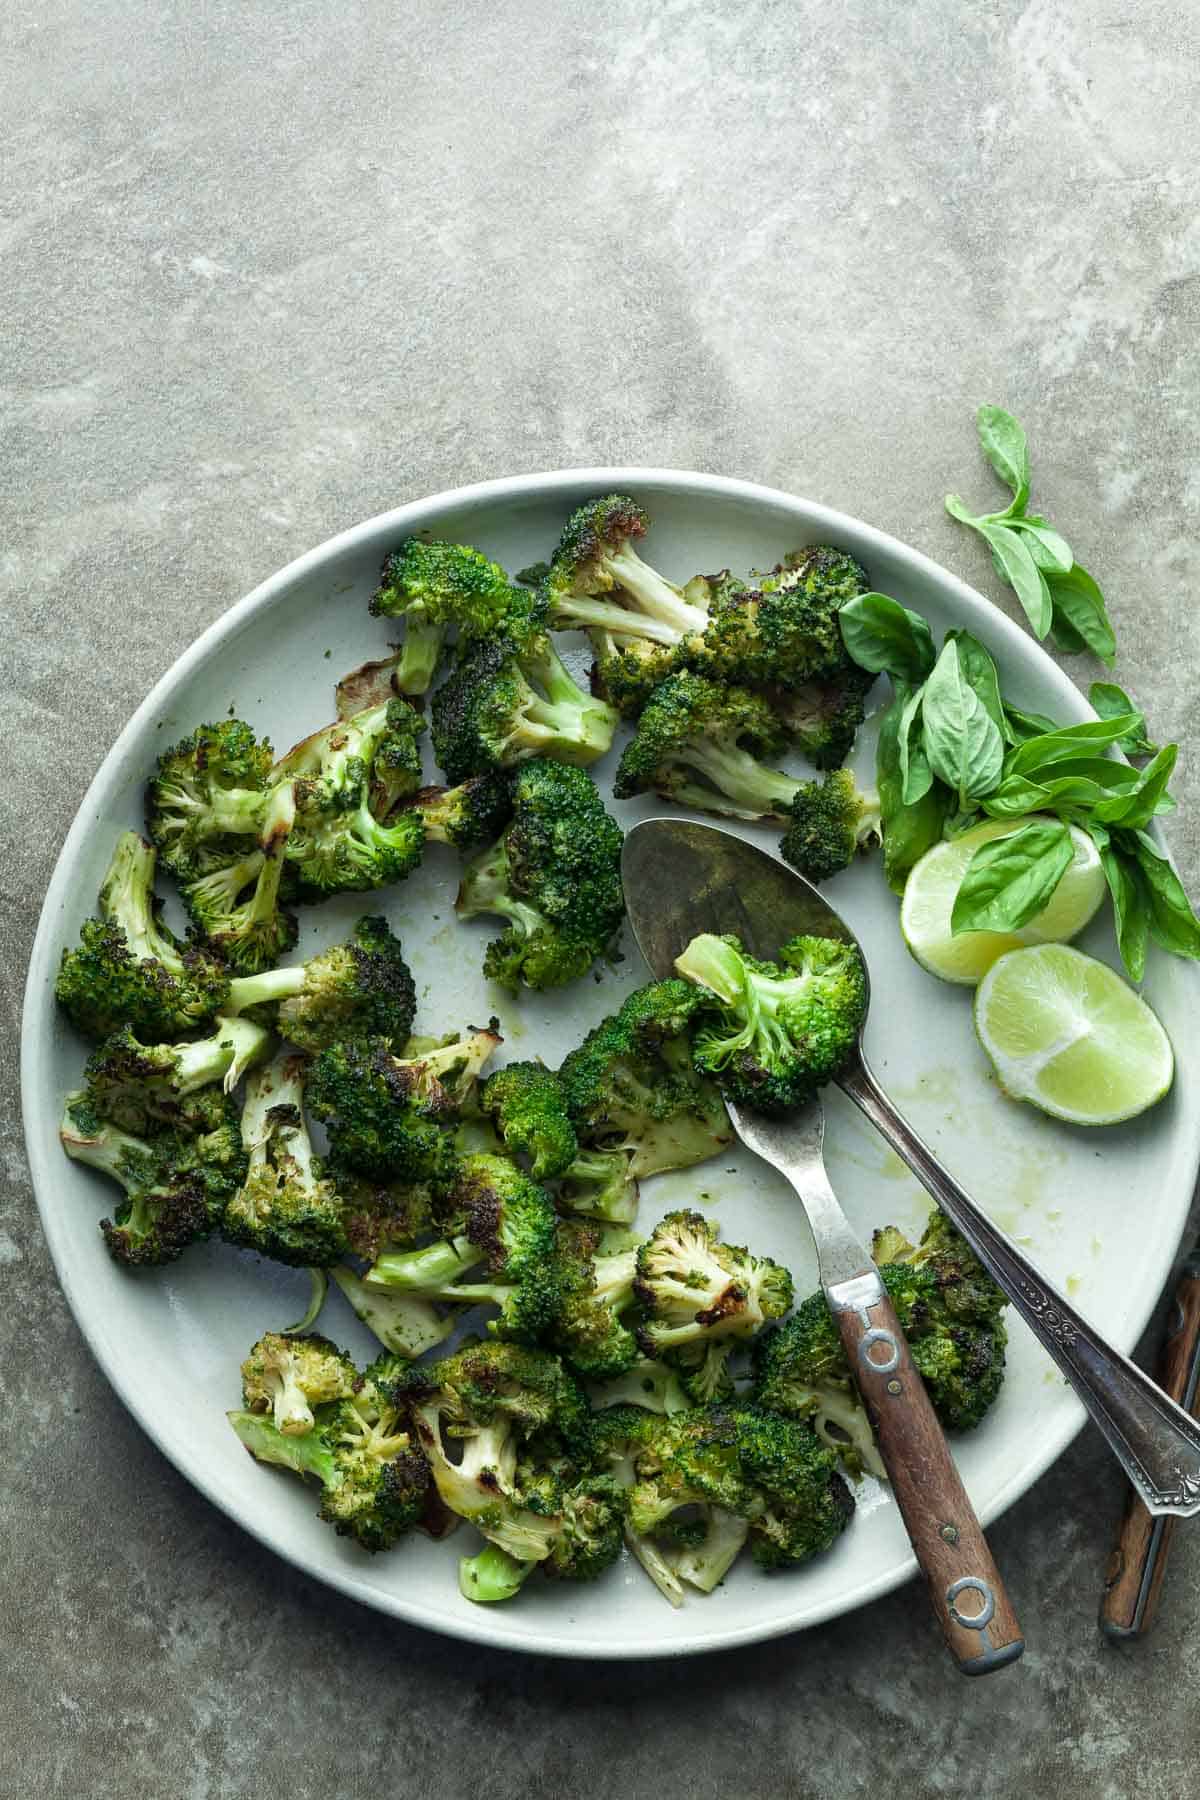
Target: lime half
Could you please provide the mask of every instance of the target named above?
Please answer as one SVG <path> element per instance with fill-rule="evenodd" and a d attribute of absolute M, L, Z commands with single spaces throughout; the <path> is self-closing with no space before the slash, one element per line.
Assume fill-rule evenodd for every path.
<path fill-rule="evenodd" d="M 1173 1075 L 1173 1053 L 1165 1030 L 1147 1003 L 1108 966 L 1068 946 L 1059 943 L 1024 947 L 1001 956 L 982 979 L 975 998 L 975 1027 L 1005 1092 L 1058 1118 L 1080 1125 L 1106 1125 L 1133 1118 L 1161 1099 L 1169 1090 Z"/>
<path fill-rule="evenodd" d="M 1045 908 L 1021 929 L 1006 933 L 983 931 L 952 934 L 950 921 L 954 900 L 976 848 L 995 838 L 1010 835 L 1031 822 L 1029 817 L 986 821 L 958 837 L 935 845 L 916 864 L 907 878 L 901 905 L 900 926 L 910 952 L 926 970 L 946 981 L 970 985 L 977 983 L 1000 955 L 1024 945 L 1064 941 L 1077 935 L 1095 914 L 1107 890 L 1098 852 L 1090 837 L 1076 827 L 1070 827 L 1074 856 Z"/>

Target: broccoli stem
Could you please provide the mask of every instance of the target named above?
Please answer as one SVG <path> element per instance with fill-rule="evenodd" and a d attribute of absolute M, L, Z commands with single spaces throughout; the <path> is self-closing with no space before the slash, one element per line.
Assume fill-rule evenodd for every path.
<path fill-rule="evenodd" d="M 226 1091 L 232 1090 L 246 1070 L 263 1059 L 270 1046 L 271 1033 L 245 1019 L 221 1017 L 215 1021 L 211 1035 L 207 1038 L 179 1045 L 174 1052 L 173 1092 L 182 1097 L 221 1080 Z"/>
<path fill-rule="evenodd" d="M 490 1543 L 474 1557 L 459 1559 L 459 1589 L 465 1598 L 476 1603 L 496 1603 L 513 1597 L 536 1566 L 536 1561 L 519 1561 L 497 1545 Z"/>
<path fill-rule="evenodd" d="M 453 1313 L 441 1318 L 429 1300 L 403 1292 L 388 1292 L 370 1286 L 349 1268 L 336 1265 L 330 1273 L 357 1316 L 386 1348 L 404 1356 L 416 1359 L 443 1341 L 453 1330 L 457 1321 Z"/>
<path fill-rule="evenodd" d="M 746 1541 L 749 1529 L 748 1521 L 714 1505 L 708 1509 L 706 1538 L 700 1546 L 683 1550 L 675 1560 L 675 1567 L 681 1579 L 705 1594 L 712 1592 L 732 1566 Z"/>
<path fill-rule="evenodd" d="M 504 917 L 528 936 L 545 925 L 542 915 L 510 892 L 511 872 L 505 841 L 501 841 L 469 863 L 465 871 L 456 902 L 456 911 L 461 918 L 468 919 L 484 913 L 491 913 Z"/>
<path fill-rule="evenodd" d="M 184 966 L 176 946 L 160 927 L 155 916 L 153 894 L 156 853 L 137 833 L 129 831 L 119 837 L 99 898 L 99 910 L 102 917 L 116 922 L 122 927 L 130 954 L 137 960 L 158 960 L 173 974 L 182 975 Z"/>
<path fill-rule="evenodd" d="M 619 548 L 606 554 L 604 560 L 606 568 L 619 586 L 632 596 L 646 615 L 676 627 L 679 638 L 691 633 L 703 633 L 709 623 L 707 611 L 686 601 L 678 590 L 644 562 L 630 544 L 626 543 Z"/>
<path fill-rule="evenodd" d="M 287 1468 L 301 1475 L 312 1475 L 328 1486 L 334 1475 L 334 1459 L 332 1451 L 321 1439 L 320 1434 L 309 1431 L 300 1435 L 286 1435 L 262 1415 L 244 1410 L 228 1411 L 227 1418 L 240 1440 L 256 1459 Z"/>
<path fill-rule="evenodd" d="M 415 607 L 405 613 L 405 637 L 393 679 L 396 690 L 405 695 L 422 695 L 427 692 L 437 668 L 445 635 L 445 625 L 429 620 L 422 610 Z"/>
<path fill-rule="evenodd" d="M 454 1239 L 411 1252 L 391 1252 L 379 1257 L 363 1278 L 368 1285 L 414 1292 L 430 1299 L 451 1298 L 462 1291 L 452 1286 L 455 1277 L 468 1273 L 484 1260 L 483 1254 L 464 1235 Z"/>
<path fill-rule="evenodd" d="M 258 975 L 234 978 L 230 984 L 226 1010 L 234 1015 L 247 1011 L 253 1006 L 285 1000 L 302 992 L 306 981 L 306 969 L 304 964 L 268 970 Z"/>
<path fill-rule="evenodd" d="M 60 1128 L 60 1139 L 68 1156 L 107 1175 L 131 1194 L 137 1184 L 133 1177 L 133 1170 L 152 1166 L 155 1152 L 146 1142 L 114 1126 L 89 1117 L 85 1125 L 79 1110 L 86 1105 L 86 1096 L 81 1090 L 68 1095 Z"/>
<path fill-rule="evenodd" d="M 555 599 L 555 614 L 560 623 L 574 623 L 581 627 L 606 631 L 616 638 L 635 637 L 645 639 L 669 648 L 677 646 L 684 634 L 677 624 L 644 612 L 630 610 L 612 602 L 593 597 L 564 596 Z"/>
<path fill-rule="evenodd" d="M 767 768 L 748 752 L 738 746 L 726 747 L 700 740 L 686 743 L 675 752 L 671 759 L 697 770 L 748 819 L 773 817 L 782 820 L 789 818 L 791 804 L 801 784 L 798 780 Z M 710 807 L 713 797 L 709 794 L 706 801 Z"/>

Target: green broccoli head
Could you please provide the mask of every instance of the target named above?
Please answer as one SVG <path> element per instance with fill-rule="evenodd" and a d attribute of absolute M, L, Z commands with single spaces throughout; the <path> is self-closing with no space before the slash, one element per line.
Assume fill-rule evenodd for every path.
<path fill-rule="evenodd" d="M 791 822 L 781 841 L 781 854 L 790 865 L 814 882 L 820 882 L 847 867 L 858 852 L 880 842 L 880 804 L 877 792 L 861 790 L 852 775 L 842 768 L 828 774 L 820 781 L 803 782 L 791 805 Z"/>
<path fill-rule="evenodd" d="M 839 768 L 846 758 L 865 719 L 867 697 L 877 677 L 845 658 L 823 674 L 785 688 L 774 684 L 763 691 L 791 743 L 820 770 Z"/>
<path fill-rule="evenodd" d="M 100 1222 L 105 1242 L 115 1260 L 131 1267 L 158 1265 L 174 1260 L 189 1244 L 208 1236 L 219 1222 L 228 1199 L 244 1175 L 246 1165 L 236 1127 L 236 1113 L 223 1095 L 212 1093 L 198 1098 L 191 1119 L 173 1128 L 151 1123 L 145 1136 L 138 1137 L 101 1118 L 84 1093 L 69 1094 L 59 1132 L 67 1155 L 116 1181 L 124 1191 L 111 1219 Z"/>
<path fill-rule="evenodd" d="M 693 1020 L 705 1003 L 702 995 L 686 981 L 672 979 L 647 985 L 628 996 L 617 1013 L 603 1020 L 564 1061 L 559 1077 L 579 1140 L 586 1151 L 627 1152 L 629 1160 L 622 1176 L 628 1183 L 673 1168 L 688 1167 L 717 1153 L 733 1136 L 717 1089 L 693 1070 L 687 1037 Z"/>
<path fill-rule="evenodd" d="M 676 1211 L 665 1216 L 638 1251 L 635 1291 L 644 1315 L 637 1337 L 644 1356 L 669 1359 L 690 1396 L 698 1401 L 729 1397 L 733 1389 L 727 1368 L 730 1355 L 772 1320 L 782 1317 L 793 1301 L 790 1272 L 770 1259 L 756 1256 L 743 1247 L 721 1244 L 716 1227 L 694 1211 Z"/>
<path fill-rule="evenodd" d="M 190 1103 L 200 1090 L 219 1084 L 231 1091 L 243 1073 L 268 1057 L 273 1043 L 269 1032 L 248 1020 L 218 1017 L 211 1025 L 208 1037 L 180 1044 L 145 1045 L 126 1027 L 113 1034 L 93 1051 L 84 1068 L 88 1101 L 99 1117 L 130 1132 L 144 1132 L 153 1123 L 186 1126 L 195 1115 Z"/>
<path fill-rule="evenodd" d="M 591 677 L 592 692 L 609 703 L 622 718 L 634 720 L 640 715 L 654 691 L 678 665 L 677 652 L 666 645 L 641 637 L 618 636 L 601 627 L 592 627 L 588 633 L 594 656 Z"/>
<path fill-rule="evenodd" d="M 692 940 L 675 964 L 681 975 L 711 992 L 721 1004 L 699 1026 L 692 1041 L 695 1067 L 718 1081 L 727 1098 L 766 1113 L 780 1115 L 808 1102 L 823 1084 L 836 1077 L 854 1051 L 867 1009 L 868 991 L 864 964 L 855 944 L 812 936 L 795 937 L 779 951 L 779 963 L 761 962 L 745 953 L 736 937 L 702 934 Z"/>
<path fill-rule="evenodd" d="M 609 749 L 618 719 L 611 706 L 580 689 L 554 649 L 547 632 L 538 628 L 533 618 L 523 621 L 513 614 L 502 632 L 477 644 L 432 699 L 432 729 L 435 754 L 450 783 L 464 783 L 469 777 L 516 766 L 530 758 L 549 757 L 580 768 L 595 761 Z"/>
<path fill-rule="evenodd" d="M 457 626 L 460 643 L 487 636 L 501 624 L 509 607 L 511 588 L 504 570 L 471 546 L 409 538 L 384 561 L 380 583 L 370 603 L 370 611 L 378 616 L 406 618 L 406 639 L 398 663 L 394 682 L 401 693 L 416 695 L 426 692 L 436 672 L 447 628 Z"/>
<path fill-rule="evenodd" d="M 576 1157 L 579 1143 L 568 1111 L 565 1093 L 557 1075 L 538 1062 L 513 1062 L 489 1077 L 480 1090 L 480 1104 L 485 1114 L 493 1119 L 508 1152 L 527 1157 L 532 1175 L 538 1182 L 564 1174 Z"/>
<path fill-rule="evenodd" d="M 852 557 L 827 545 L 796 552 L 752 588 L 726 578 L 714 584 L 709 622 L 701 640 L 686 646 L 685 657 L 696 669 L 719 681 L 790 687 L 838 668 L 845 656 L 837 615 L 840 605 L 869 587 L 865 573 Z"/>
<path fill-rule="evenodd" d="M 241 1367 L 244 1407 L 253 1413 L 270 1414 L 277 1430 L 290 1437 L 311 1431 L 316 1424 L 314 1406 L 352 1398 L 359 1380 L 353 1360 L 328 1339 L 317 1334 L 290 1335 L 268 1332 L 254 1345 Z"/>
<path fill-rule="evenodd" d="M 408 802 L 420 818 L 427 840 L 444 843 L 462 851 L 493 842 L 509 823 L 512 815 L 511 780 L 503 770 L 493 770 L 469 778 L 455 787 L 424 787 Z"/>
<path fill-rule="evenodd" d="M 340 1166 L 373 1180 L 428 1184 L 438 1190 L 454 1180 L 456 1160 L 451 1139 L 434 1122 L 451 1120 L 499 1039 L 491 1031 L 476 1031 L 469 1038 L 405 1059 L 395 1058 L 382 1040 L 332 1044 L 315 1059 L 309 1072 L 305 1095 L 311 1112 L 326 1126 L 333 1160 Z"/>
<path fill-rule="evenodd" d="M 622 833 L 605 809 L 593 779 L 582 770 L 541 758 L 522 765 L 513 782 L 513 820 L 499 843 L 467 866 L 455 908 L 463 920 L 491 912 L 511 921 L 507 930 L 487 947 L 484 974 L 514 991 L 522 985 L 538 989 L 564 985 L 581 977 L 608 948 L 618 931 L 625 910 L 620 870 Z"/>
<path fill-rule="evenodd" d="M 284 1264 L 321 1268 L 337 1261 L 348 1249 L 341 1195 L 315 1159 L 302 1112 L 306 1060 L 288 1055 L 250 1077 L 242 1117 L 242 1135 L 249 1162 L 245 1182 L 225 1208 L 221 1229 L 227 1240 Z"/>
<path fill-rule="evenodd" d="M 635 1151 L 623 1148 L 611 1150 L 580 1150 L 561 1176 L 557 1190 L 558 1204 L 562 1210 L 613 1225 L 629 1225 L 636 1219 L 639 1194 L 638 1184 L 631 1172 Z"/>
<path fill-rule="evenodd" d="M 690 634 L 702 633 L 708 620 L 703 609 L 686 600 L 682 592 L 641 559 L 636 546 L 648 528 L 646 513 L 627 496 L 610 495 L 585 502 L 568 519 L 541 590 L 552 622 L 558 628 L 583 627 L 604 632 L 620 640 L 649 642 L 672 650 Z"/>
<path fill-rule="evenodd" d="M 342 1168 L 330 1159 L 325 1164 L 326 1172 L 335 1183 L 340 1197 L 346 1238 L 352 1254 L 369 1264 L 386 1251 L 410 1248 L 433 1231 L 434 1197 L 428 1185 L 369 1179 Z"/>
<path fill-rule="evenodd" d="M 295 820 L 286 847 L 289 872 L 301 900 L 318 901 L 336 892 L 372 890 L 405 878 L 421 861 L 425 840 L 420 818 L 402 804 L 420 789 L 421 777 L 420 737 L 426 723 L 405 700 L 392 699 L 325 728 L 296 745 L 276 766 L 277 779 L 288 781 L 294 794 Z"/>
<path fill-rule="evenodd" d="M 261 975 L 235 980 L 230 987 L 229 1010 L 269 1020 L 279 1032 L 300 1048 L 314 1054 L 336 1042 L 351 1039 L 380 1039 L 399 1052 L 410 1035 L 416 1008 L 415 986 L 400 944 L 383 917 L 362 917 L 355 926 L 350 940 L 320 953 L 301 966 L 270 970 Z"/>
<path fill-rule="evenodd" d="M 229 852 L 243 839 L 248 850 L 261 835 L 268 793 L 272 785 L 272 747 L 240 719 L 229 719 L 203 725 L 160 756 L 146 792 L 147 830 L 166 868 L 182 880 L 197 876 L 211 853 Z"/>
<path fill-rule="evenodd" d="M 556 1250 L 560 1271 L 560 1291 L 549 1340 L 572 1369 L 584 1379 L 601 1381 L 615 1378 L 633 1367 L 639 1360 L 638 1340 L 628 1320 L 635 1307 L 635 1283 L 638 1272 L 638 1249 L 636 1244 L 611 1254 L 599 1253 L 599 1231 L 578 1221 L 563 1221 L 558 1228 Z"/>
<path fill-rule="evenodd" d="M 229 984 L 228 972 L 214 956 L 194 946 L 180 946 L 162 924 L 154 892 L 155 852 L 136 832 L 125 832 L 118 840 L 97 900 L 98 916 L 83 923 L 77 948 L 64 950 L 55 989 L 56 997 L 78 1029 L 92 1038 L 105 1038 L 125 1024 L 146 1040 L 161 1042 L 199 1029 L 226 1003 Z"/>
<path fill-rule="evenodd" d="M 745 819 L 786 818 L 799 782 L 769 767 L 760 759 L 780 753 L 785 735 L 765 699 L 745 688 L 728 686 L 687 670 L 670 675 L 652 694 L 620 759 L 614 781 L 614 796 L 627 799 L 650 790 L 697 809 Z"/>

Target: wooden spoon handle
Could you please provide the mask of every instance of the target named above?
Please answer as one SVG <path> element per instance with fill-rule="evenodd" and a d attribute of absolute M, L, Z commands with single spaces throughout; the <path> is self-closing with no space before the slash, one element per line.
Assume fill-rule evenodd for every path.
<path fill-rule="evenodd" d="M 1150 1628 L 1156 1613 L 1176 1520 L 1152 1516 L 1131 1484 L 1117 1539 L 1109 1560 L 1100 1610 L 1100 1626 L 1108 1637 L 1119 1640 L 1139 1637 Z M 1158 1370 L 1159 1385 L 1171 1397 L 1197 1416 L 1198 1387 L 1200 1383 L 1200 1246 L 1186 1261 L 1179 1281 Z"/>
<path fill-rule="evenodd" d="M 876 1271 L 830 1287 L 828 1298 L 915 1553 L 927 1581 L 931 1601 L 949 1649 L 962 1673 L 972 1676 L 991 1672 L 1019 1659 L 1025 1647 L 1017 1619 L 923 1383 L 915 1367 L 898 1318 Z"/>

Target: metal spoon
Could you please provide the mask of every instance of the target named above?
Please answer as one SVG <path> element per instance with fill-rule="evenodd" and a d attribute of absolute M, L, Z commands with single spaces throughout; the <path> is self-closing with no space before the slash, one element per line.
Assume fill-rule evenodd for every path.
<path fill-rule="evenodd" d="M 1200 1426 L 1129 1359 L 1113 1349 L 1000 1229 L 989 1220 L 914 1131 L 880 1087 L 866 1061 L 861 1042 L 838 1083 L 887 1140 L 961 1232 L 1075 1390 L 1153 1516 L 1189 1517 L 1200 1511 Z M 684 820 L 652 819 L 634 826 L 626 837 L 623 864 L 627 904 L 635 935 L 650 967 L 661 977 L 694 934 L 705 931 L 736 933 L 754 953 L 769 959 L 790 936 L 805 932 L 857 941 L 847 924 L 814 887 L 773 856 L 724 830 Z"/>

